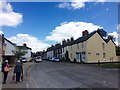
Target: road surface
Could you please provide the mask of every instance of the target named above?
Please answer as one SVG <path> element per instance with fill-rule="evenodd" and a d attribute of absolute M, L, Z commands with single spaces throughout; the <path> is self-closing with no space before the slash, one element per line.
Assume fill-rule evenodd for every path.
<path fill-rule="evenodd" d="M 30 75 L 29 81 L 30 79 L 31 84 L 28 83 L 28 87 L 33 88 L 118 88 L 118 71 L 114 70 L 112 72 L 112 70 L 100 68 L 99 66 L 86 64 L 78 64 L 72 63 L 58 62 L 44 61 L 40 62 L 42 63 L 34 63 L 29 71 L 29 77 Z"/>

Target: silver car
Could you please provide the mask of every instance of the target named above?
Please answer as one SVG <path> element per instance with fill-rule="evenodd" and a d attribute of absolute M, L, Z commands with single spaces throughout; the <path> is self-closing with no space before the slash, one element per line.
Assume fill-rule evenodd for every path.
<path fill-rule="evenodd" d="M 41 56 L 37 56 L 35 62 L 42 62 L 42 60 Z"/>

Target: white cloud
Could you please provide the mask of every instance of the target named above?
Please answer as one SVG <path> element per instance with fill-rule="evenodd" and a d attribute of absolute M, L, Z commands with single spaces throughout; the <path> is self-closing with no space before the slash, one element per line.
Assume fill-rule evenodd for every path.
<path fill-rule="evenodd" d="M 61 25 L 56 27 L 50 34 L 50 36 L 48 36 L 47 35 L 46 40 L 50 40 L 54 41 L 61 42 L 61 40 L 66 39 L 73 37 L 75 38 L 73 39 L 75 39 L 82 36 L 82 31 L 87 30 L 90 32 L 91 32 L 98 29 L 99 28 L 103 28 L 99 26 L 92 23 L 82 22 L 64 22 L 62 23 L 61 24 Z"/>
<path fill-rule="evenodd" d="M 60 4 L 57 6 L 60 8 L 66 8 L 71 9 L 70 4 L 70 3 L 65 2 Z"/>
<path fill-rule="evenodd" d="M 118 34 L 118 33 L 114 31 L 114 32 L 107 34 L 113 36 L 115 39 L 115 44 L 118 45 L 120 44 L 120 42 L 118 42 L 118 38 L 120 38 L 120 34 Z"/>
<path fill-rule="evenodd" d="M 73 10 L 84 8 L 85 7 L 85 3 L 88 2 L 98 2 L 96 3 L 101 2 L 105 2 L 107 0 L 73 0 L 70 2 L 65 3 L 61 3 L 57 6 L 60 8 L 75 9 Z"/>
<path fill-rule="evenodd" d="M 16 26 L 21 24 L 23 22 L 23 18 L 22 14 L 14 12 L 11 5 L 9 4 L 11 3 L 9 3 L 4 0 L 0 2 L 0 26 L 11 26 L 16 27 Z"/>
<path fill-rule="evenodd" d="M 9 38 L 8 39 L 14 43 L 16 43 L 18 45 L 23 45 L 23 43 L 26 43 L 28 47 L 32 48 L 33 53 L 34 52 L 39 51 L 46 49 L 49 45 L 49 44 L 43 42 L 35 37 L 32 36 L 27 34 L 18 34 L 15 36 L 13 36 Z"/>
<path fill-rule="evenodd" d="M 3 34 L 4 34 L 3 31 L 0 31 L 0 35 Z"/>

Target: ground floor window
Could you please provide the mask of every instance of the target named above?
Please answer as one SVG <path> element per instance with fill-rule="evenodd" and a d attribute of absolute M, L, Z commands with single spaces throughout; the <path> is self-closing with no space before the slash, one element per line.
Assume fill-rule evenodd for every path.
<path fill-rule="evenodd" d="M 85 61 L 86 59 L 86 53 L 84 52 L 76 52 L 76 56 L 77 62 Z"/>

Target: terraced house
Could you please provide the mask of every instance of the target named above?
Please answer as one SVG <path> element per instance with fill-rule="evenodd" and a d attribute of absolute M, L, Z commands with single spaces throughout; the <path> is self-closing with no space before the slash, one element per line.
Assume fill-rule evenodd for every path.
<path fill-rule="evenodd" d="M 62 49 L 62 53 L 59 54 L 62 54 L 62 57 L 66 58 L 66 53 L 68 54 L 67 56 L 69 57 L 70 61 L 75 62 L 82 62 L 89 63 L 106 62 L 116 62 L 118 61 L 116 55 L 116 46 L 111 36 L 108 36 L 106 39 L 106 32 L 102 29 L 98 29 L 98 30 L 91 33 L 90 33 L 86 30 L 82 33 L 82 37 L 77 38 L 79 39 L 74 40 L 73 38 L 69 40 L 65 41 L 62 41 L 62 46 L 61 44 Z M 54 51 L 55 48 L 52 48 L 48 51 L 50 52 Z M 55 55 L 54 54 L 53 52 L 51 57 Z"/>
<path fill-rule="evenodd" d="M 116 46 L 114 42 L 113 41 L 111 36 L 107 36 L 109 37 L 106 39 L 102 38 L 105 36 L 106 36 L 106 32 L 101 29 L 97 29 L 99 30 L 93 32 L 89 34 L 89 33 L 86 29 L 83 33 L 83 36 L 77 39 L 71 44 L 69 45 L 68 49 L 69 55 L 69 57 L 71 61 L 76 60 L 76 62 L 82 62 L 80 61 L 88 63 L 105 62 L 114 62 L 118 61 L 116 57 L 116 49 L 115 45 Z"/>

